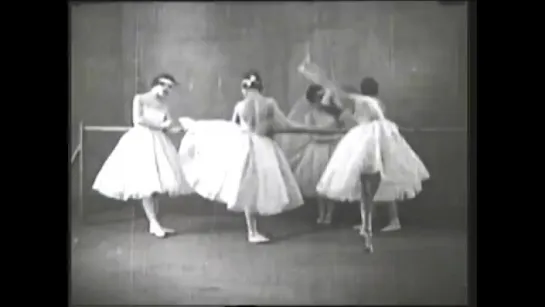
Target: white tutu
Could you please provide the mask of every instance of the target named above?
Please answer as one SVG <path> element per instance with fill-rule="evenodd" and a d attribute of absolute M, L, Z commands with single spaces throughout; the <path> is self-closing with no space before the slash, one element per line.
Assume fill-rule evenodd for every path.
<path fill-rule="evenodd" d="M 147 198 L 155 194 L 166 194 L 173 196 L 192 193 L 192 190 L 184 178 L 180 162 L 175 147 L 164 133 L 141 126 L 135 126 L 123 135 L 97 175 L 92 188 L 107 197 L 123 200 Z"/>
<path fill-rule="evenodd" d="M 429 179 L 429 173 L 420 159 L 410 147 L 393 122 L 385 119 L 361 124 L 353 128 L 342 138 L 334 152 L 317 186 L 317 192 L 331 199 L 343 201 L 359 201 L 361 194 L 360 176 L 364 174 L 381 173 L 381 182 L 374 200 L 384 202 L 392 201 L 415 197 L 422 189 L 421 181 Z"/>
<path fill-rule="evenodd" d="M 190 124 L 186 122 L 183 126 L 189 129 L 187 133 L 182 140 L 179 151 L 182 167 L 190 186 L 200 195 L 205 198 L 226 203 L 229 210 L 242 212 L 248 209 L 252 212 L 264 215 L 272 215 L 296 208 L 303 204 L 303 200 L 295 179 L 283 154 L 276 143 L 269 138 L 257 135 L 243 130 L 235 123 L 223 120 L 201 120 Z"/>

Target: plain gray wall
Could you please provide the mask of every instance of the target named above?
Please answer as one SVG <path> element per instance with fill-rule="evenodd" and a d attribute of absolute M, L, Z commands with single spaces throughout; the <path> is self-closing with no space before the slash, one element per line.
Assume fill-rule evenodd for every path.
<path fill-rule="evenodd" d="M 200 118 L 230 118 L 233 106 L 240 98 L 239 84 L 242 73 L 250 68 L 259 69 L 264 79 L 267 94 L 276 97 L 285 112 L 303 94 L 308 84 L 295 70 L 309 47 L 312 59 L 342 83 L 357 85 L 363 76 L 374 76 L 381 83 L 381 95 L 387 107 L 388 116 L 403 127 L 465 127 L 467 122 L 467 5 L 442 5 L 434 1 L 396 2 L 368 2 L 174 3 L 109 3 L 71 5 L 71 92 L 72 148 L 76 147 L 78 121 L 84 120 L 88 125 L 130 125 L 132 97 L 136 91 L 144 91 L 154 75 L 165 70 L 173 74 L 182 82 L 170 101 L 173 116 L 185 115 Z M 428 166 L 433 177 L 420 199 L 438 205 L 464 205 L 466 196 L 467 140 L 465 133 L 405 133 L 407 139 Z M 119 138 L 121 133 L 87 133 L 85 165 L 85 187 L 88 194 L 95 175 Z"/>

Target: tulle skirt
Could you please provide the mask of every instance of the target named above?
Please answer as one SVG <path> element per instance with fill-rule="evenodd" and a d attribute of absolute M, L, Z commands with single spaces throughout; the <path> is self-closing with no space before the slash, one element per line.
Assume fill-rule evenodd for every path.
<path fill-rule="evenodd" d="M 304 150 L 294 157 L 291 163 L 294 174 L 304 197 L 313 197 L 317 196 L 317 192 L 316 187 L 324 171 L 335 148 L 335 143 L 329 143 L 311 142 L 306 146 Z"/>
<path fill-rule="evenodd" d="M 363 123 L 353 128 L 340 140 L 317 186 L 318 193 L 331 199 L 342 201 L 359 201 L 361 194 L 360 176 L 364 174 L 381 173 L 381 182 L 374 200 L 382 202 L 387 202 L 406 199 L 415 197 L 422 189 L 422 181 L 429 179 L 430 175 L 425 166 L 400 133 L 396 125 L 388 120 L 380 120 L 367 123 Z"/>
<path fill-rule="evenodd" d="M 135 126 L 123 135 L 114 149 L 101 168 L 93 184 L 93 189 L 107 197 L 122 200 L 146 198 L 156 194 L 166 194 L 173 196 L 193 193 L 184 177 L 175 147 L 170 140 L 163 132 L 154 130 L 141 126 Z"/>
<path fill-rule="evenodd" d="M 192 125 L 182 140 L 179 150 L 183 171 L 191 187 L 201 196 L 208 199 L 225 203 L 229 210 L 239 212 L 248 211 L 262 215 L 273 215 L 297 208 L 303 204 L 302 196 L 285 156 L 274 141 L 267 137 L 257 135 L 243 130 L 234 123 L 222 120 L 201 120 Z"/>

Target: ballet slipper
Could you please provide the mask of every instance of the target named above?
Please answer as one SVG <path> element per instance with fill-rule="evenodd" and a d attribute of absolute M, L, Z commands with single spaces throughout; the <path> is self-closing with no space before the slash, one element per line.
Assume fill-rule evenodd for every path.
<path fill-rule="evenodd" d="M 257 233 L 256 233 L 252 235 L 248 235 L 248 241 L 251 243 L 256 244 L 265 243 L 270 241 L 269 238 L 266 237 L 261 234 Z"/>
<path fill-rule="evenodd" d="M 160 238 L 164 238 L 166 236 L 166 232 L 158 225 L 150 225 L 149 229 L 149 233 L 155 236 L 156 237 Z"/>
<path fill-rule="evenodd" d="M 170 234 L 176 233 L 176 229 L 175 231 L 174 229 L 161 226 L 161 228 L 165 233 Z"/>
<path fill-rule="evenodd" d="M 393 222 L 395 223 L 391 223 L 385 227 L 380 230 L 383 232 L 390 232 L 397 231 L 401 229 L 401 226 L 399 222 Z"/>
<path fill-rule="evenodd" d="M 365 250 L 368 253 L 373 253 L 374 250 L 372 242 L 372 234 L 366 231 L 362 228 L 360 231 L 360 236 L 362 236 L 364 240 Z"/>

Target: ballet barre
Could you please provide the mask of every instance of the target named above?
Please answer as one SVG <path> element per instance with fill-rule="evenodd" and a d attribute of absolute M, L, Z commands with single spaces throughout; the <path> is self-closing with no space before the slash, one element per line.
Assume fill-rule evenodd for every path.
<path fill-rule="evenodd" d="M 132 128 L 128 126 L 85 126 L 83 121 L 79 123 L 78 136 L 78 143 L 74 151 L 71 156 L 71 166 L 73 166 L 77 157 L 78 163 L 78 212 L 81 219 L 83 219 L 85 211 L 84 208 L 83 190 L 84 166 L 84 150 L 85 132 L 125 132 Z M 439 133 L 467 133 L 468 129 L 461 127 L 441 127 L 419 128 L 411 128 L 399 127 L 399 131 L 414 132 Z M 275 134 L 308 133 L 313 134 L 335 134 L 344 133 L 348 130 L 333 130 L 329 129 L 313 130 L 305 128 L 296 128 L 292 129 L 274 130 Z"/>
<path fill-rule="evenodd" d="M 122 132 L 127 131 L 132 127 L 120 126 L 88 126 L 83 128 L 86 131 L 107 132 Z"/>

